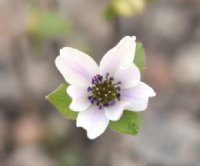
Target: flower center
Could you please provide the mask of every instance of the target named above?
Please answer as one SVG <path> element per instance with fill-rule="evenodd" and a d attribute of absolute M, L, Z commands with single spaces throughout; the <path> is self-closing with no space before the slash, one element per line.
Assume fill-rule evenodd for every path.
<path fill-rule="evenodd" d="M 92 79 L 92 86 L 87 88 L 87 90 L 89 94 L 88 98 L 91 104 L 94 104 L 98 106 L 99 108 L 100 109 L 104 107 L 110 106 L 114 104 L 118 100 L 119 102 L 120 98 L 120 90 L 121 90 L 120 86 L 121 82 L 117 82 L 117 84 L 114 80 L 114 78 L 109 76 L 109 73 L 107 73 L 104 79 L 103 76 L 99 75 L 100 74 L 95 75 Z"/>

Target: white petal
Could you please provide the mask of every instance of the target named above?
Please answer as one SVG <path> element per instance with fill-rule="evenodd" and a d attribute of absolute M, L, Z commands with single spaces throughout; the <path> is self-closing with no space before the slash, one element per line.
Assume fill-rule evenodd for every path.
<path fill-rule="evenodd" d="M 127 94 L 125 95 L 131 97 L 135 98 L 139 98 L 154 97 L 156 95 L 155 91 L 149 86 L 143 82 L 140 82 L 140 83 L 133 87 L 123 90 L 123 94 Z"/>
<path fill-rule="evenodd" d="M 57 57 L 55 61 L 56 66 L 63 76 L 67 83 L 68 82 L 70 84 L 74 84 L 79 85 L 80 83 L 83 84 L 87 84 L 91 82 L 91 78 L 96 74 L 98 73 L 98 66 L 94 60 L 91 57 L 84 53 L 78 50 L 72 48 L 66 47 L 60 50 L 60 56 Z"/>
<path fill-rule="evenodd" d="M 127 103 L 124 107 L 124 109 L 137 112 L 146 110 L 147 106 L 148 106 L 148 102 L 149 98 L 143 98 L 131 100 L 130 98 L 126 100 L 127 102 Z"/>
<path fill-rule="evenodd" d="M 113 48 L 105 54 L 100 63 L 100 70 L 101 74 L 105 75 L 105 74 L 109 72 L 112 75 L 114 75 L 118 67 L 122 66 L 124 67 L 128 66 L 133 63 L 134 58 L 135 54 L 136 41 L 135 43 L 136 38 L 134 37 L 126 36 Z"/>
<path fill-rule="evenodd" d="M 122 83 L 121 86 L 122 89 L 128 88 L 132 87 L 136 85 L 140 82 L 140 78 L 141 78 L 140 72 L 138 68 L 135 64 L 132 64 L 131 66 L 124 68 L 125 67 L 120 67 L 117 71 L 115 77 L 114 75 L 115 80 L 120 81 Z"/>
<path fill-rule="evenodd" d="M 107 107 L 103 108 L 105 109 L 106 116 L 109 120 L 116 121 L 120 119 L 123 113 L 123 111 L 124 103 L 122 102 L 117 102 L 112 106 Z"/>
<path fill-rule="evenodd" d="M 77 119 L 76 123 L 77 127 L 81 127 L 85 129 L 87 131 L 87 135 L 89 139 L 94 139 L 102 134 L 106 129 L 109 123 L 109 120 L 106 118 L 104 110 L 99 110 L 98 107 L 94 106 L 92 106 L 90 107 L 84 111 L 79 113 Z"/>
<path fill-rule="evenodd" d="M 141 82 L 136 86 L 131 88 L 125 89 L 121 91 L 121 99 L 126 102 L 127 102 L 127 106 L 126 108 L 133 111 L 142 111 L 146 109 L 147 108 L 148 102 L 149 97 L 152 97 L 156 95 L 153 89 L 146 84 L 142 82 Z"/>
<path fill-rule="evenodd" d="M 70 109 L 74 111 L 78 111 L 76 112 L 82 111 L 86 109 L 90 106 L 90 103 L 88 99 L 87 88 L 88 87 L 82 87 L 74 85 L 70 85 L 67 89 L 67 93 L 72 99 L 72 101 L 70 105 Z"/>

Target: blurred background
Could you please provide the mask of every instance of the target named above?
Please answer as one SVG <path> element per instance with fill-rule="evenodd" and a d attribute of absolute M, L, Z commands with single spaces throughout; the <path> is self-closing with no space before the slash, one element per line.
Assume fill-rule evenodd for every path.
<path fill-rule="evenodd" d="M 0 0 L 0 131 L 0 166 L 133 166 L 200 166 L 200 161 L 200 0 L 194 0 L 77 0 Z M 146 51 L 146 65 L 143 80 L 153 87 L 158 95 L 150 100 L 148 110 L 141 113 L 142 119 L 142 128 L 137 136 L 122 135 L 108 129 L 102 136 L 93 141 L 88 140 L 83 129 L 75 127 L 75 122 L 68 120 L 58 113 L 56 109 L 45 100 L 45 96 L 55 89 L 64 81 L 61 75 L 55 68 L 54 59 L 59 53 L 60 47 L 71 46 L 86 52 L 99 61 L 106 51 L 113 46 L 125 35 L 135 35 L 138 41 L 142 42 Z"/>

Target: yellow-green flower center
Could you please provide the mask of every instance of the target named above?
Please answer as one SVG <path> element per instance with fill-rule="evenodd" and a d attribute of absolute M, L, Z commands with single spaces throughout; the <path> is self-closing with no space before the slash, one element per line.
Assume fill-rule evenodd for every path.
<path fill-rule="evenodd" d="M 114 104 L 118 100 L 120 100 L 120 90 L 121 90 L 120 86 L 121 82 L 117 82 L 116 84 L 113 77 L 109 77 L 109 73 L 107 73 L 105 79 L 100 75 L 95 75 L 92 79 L 92 86 L 87 89 L 89 94 L 88 98 L 91 104 L 94 104 L 98 106 L 99 108 L 100 109 L 104 107 L 110 106 Z"/>

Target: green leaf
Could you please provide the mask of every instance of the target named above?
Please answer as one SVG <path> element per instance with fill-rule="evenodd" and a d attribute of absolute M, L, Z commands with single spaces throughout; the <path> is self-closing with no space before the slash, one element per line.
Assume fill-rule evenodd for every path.
<path fill-rule="evenodd" d="M 67 84 L 64 83 L 60 85 L 56 90 L 51 93 L 46 97 L 49 102 L 53 104 L 58 111 L 66 117 L 70 119 L 75 120 L 77 116 L 78 113 L 70 110 L 69 108 L 70 102 L 71 104 L 71 99 L 67 94 L 66 92 Z"/>
<path fill-rule="evenodd" d="M 116 15 L 115 9 L 114 9 L 112 4 L 110 4 L 106 9 L 104 15 L 104 16 L 107 21 L 112 21 L 113 19 Z"/>
<path fill-rule="evenodd" d="M 142 73 L 144 71 L 145 63 L 145 53 L 144 48 L 142 44 L 143 43 L 137 42 L 136 46 L 136 50 L 135 55 L 134 62 L 136 65 L 140 70 Z"/>
<path fill-rule="evenodd" d="M 54 11 L 45 11 L 37 9 L 33 9 L 31 13 L 30 22 L 30 29 L 29 29 L 31 34 L 36 35 L 39 37 L 44 38 L 53 38 L 61 36 L 67 32 L 71 29 L 71 25 L 69 21 L 61 15 L 60 15 Z"/>
<path fill-rule="evenodd" d="M 137 134 L 139 129 L 141 126 L 141 121 L 140 114 L 138 112 L 134 112 L 125 110 L 123 114 L 123 115 L 119 121 L 110 121 L 109 126 L 112 130 L 122 133 L 126 134 L 135 135 Z"/>

